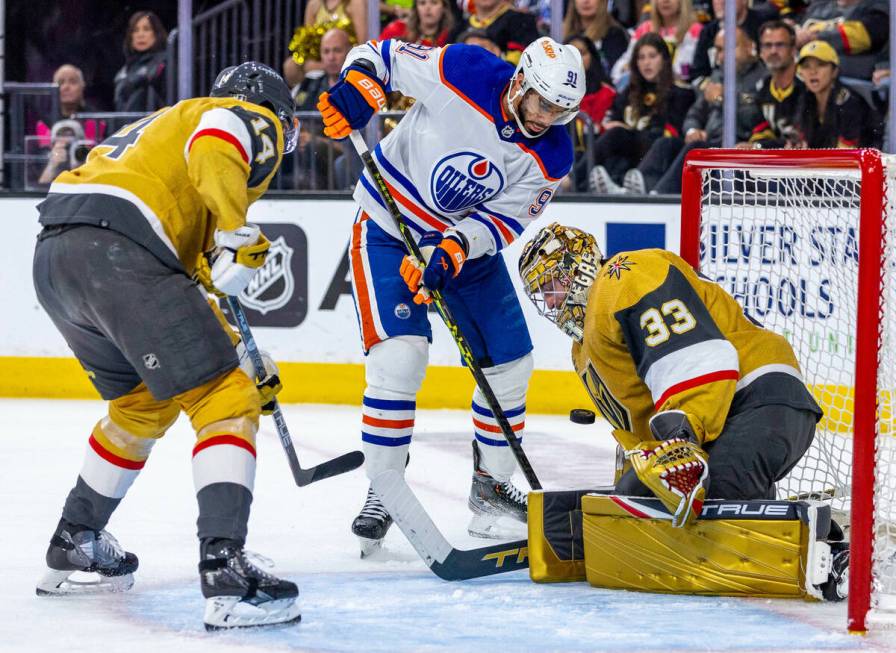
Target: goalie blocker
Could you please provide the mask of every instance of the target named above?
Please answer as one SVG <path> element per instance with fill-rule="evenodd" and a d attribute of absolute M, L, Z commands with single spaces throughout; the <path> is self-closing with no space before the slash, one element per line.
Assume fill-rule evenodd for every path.
<path fill-rule="evenodd" d="M 839 565 L 832 564 L 836 554 L 845 549 L 845 544 L 825 541 L 831 531 L 830 507 L 817 501 L 731 500 L 709 500 L 704 503 L 700 517 L 691 528 L 673 528 L 672 516 L 659 499 L 613 495 L 599 489 L 529 493 L 529 556 L 531 580 L 538 582 L 588 581 L 594 587 L 685 594 L 778 597 L 800 597 L 808 599 L 843 598 L 847 581 Z"/>

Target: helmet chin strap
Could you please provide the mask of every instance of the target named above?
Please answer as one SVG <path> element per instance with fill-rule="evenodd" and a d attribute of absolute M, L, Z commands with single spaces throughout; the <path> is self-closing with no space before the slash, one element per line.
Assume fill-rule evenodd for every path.
<path fill-rule="evenodd" d="M 524 87 L 521 83 L 519 90 L 511 97 L 510 87 L 508 89 L 506 97 L 507 108 L 513 117 L 520 131 L 528 138 L 538 138 L 548 131 L 544 130 L 536 134 L 530 133 L 525 127 L 514 106 L 514 101 L 517 97 L 521 98 L 525 93 Z"/>

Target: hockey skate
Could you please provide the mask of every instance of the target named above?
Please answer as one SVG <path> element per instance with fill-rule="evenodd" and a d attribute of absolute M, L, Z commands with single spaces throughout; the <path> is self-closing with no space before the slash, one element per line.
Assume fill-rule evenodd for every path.
<path fill-rule="evenodd" d="M 468 527 L 468 533 L 472 536 L 493 539 L 509 539 L 526 536 L 524 530 L 512 521 L 509 525 L 505 518 L 509 517 L 516 522 L 527 523 L 527 496 L 513 485 L 511 481 L 499 482 L 481 467 L 481 454 L 477 443 L 474 439 L 473 443 L 474 461 L 474 470 L 468 505 L 474 515 Z"/>
<path fill-rule="evenodd" d="M 202 593 L 206 600 L 204 620 L 206 630 L 211 631 L 295 623 L 301 620 L 297 602 L 298 588 L 294 583 L 279 578 L 262 570 L 253 563 L 241 545 L 232 539 L 207 539 L 201 540 L 199 569 Z"/>
<path fill-rule="evenodd" d="M 831 542 L 832 563 L 828 581 L 821 585 L 820 589 L 825 600 L 835 602 L 843 601 L 848 596 L 849 580 L 849 567 L 850 551 L 848 542 Z"/>
<path fill-rule="evenodd" d="M 360 545 L 362 559 L 374 554 L 382 548 L 382 542 L 393 522 L 392 518 L 386 510 L 379 498 L 370 487 L 364 506 L 352 524 L 351 530 L 358 538 Z"/>
<path fill-rule="evenodd" d="M 52 538 L 46 556 L 48 570 L 37 584 L 36 593 L 40 596 L 48 596 L 112 592 L 122 592 L 131 588 L 134 582 L 132 573 L 138 568 L 138 558 L 132 553 L 124 551 L 115 538 L 104 530 L 97 531 L 61 520 Z"/>

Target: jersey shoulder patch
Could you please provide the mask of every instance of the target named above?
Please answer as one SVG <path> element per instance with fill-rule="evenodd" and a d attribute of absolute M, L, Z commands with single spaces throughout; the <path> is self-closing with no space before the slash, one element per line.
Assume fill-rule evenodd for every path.
<path fill-rule="evenodd" d="M 480 47 L 461 44 L 451 44 L 442 49 L 440 64 L 440 76 L 442 83 L 484 112 L 492 117 L 492 121 L 500 120 L 500 109 L 498 101 L 498 95 L 513 73 L 514 67 L 509 63 L 499 58 Z"/>
<path fill-rule="evenodd" d="M 240 106 L 232 106 L 226 109 L 239 119 L 245 126 L 248 133 L 252 148 L 249 162 L 250 172 L 248 187 L 256 187 L 276 169 L 280 160 L 277 147 L 278 137 L 277 127 L 274 120 L 260 112 L 252 111 Z"/>

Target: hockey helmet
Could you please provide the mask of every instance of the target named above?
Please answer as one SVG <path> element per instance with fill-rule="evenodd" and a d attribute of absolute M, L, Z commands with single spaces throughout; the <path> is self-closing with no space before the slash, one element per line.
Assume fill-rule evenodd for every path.
<path fill-rule="evenodd" d="M 581 230 L 554 222 L 541 229 L 524 248 L 519 261 L 519 271 L 526 294 L 533 303 L 539 313 L 554 323 L 565 333 L 579 342 L 583 340 L 587 298 L 600 266 L 602 255 L 593 236 Z"/>
<path fill-rule="evenodd" d="M 220 72 L 214 82 L 210 93 L 211 97 L 232 97 L 269 108 L 283 124 L 284 138 L 284 154 L 294 151 L 298 138 L 298 123 L 295 117 L 295 104 L 289 88 L 281 76 L 268 66 L 251 61 L 226 68 Z"/>
<path fill-rule="evenodd" d="M 581 55 L 575 46 L 560 44 L 548 37 L 541 37 L 526 47 L 514 72 L 514 79 L 522 75 L 521 86 L 518 92 L 512 97 L 508 93 L 507 106 L 523 134 L 531 139 L 541 134 L 532 134 L 527 131 L 514 106 L 515 99 L 524 97 L 527 91 L 531 89 L 539 94 L 547 103 L 563 111 L 554 119 L 553 124 L 567 124 L 578 114 L 580 104 L 585 94 L 586 80 Z"/>

